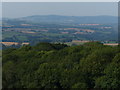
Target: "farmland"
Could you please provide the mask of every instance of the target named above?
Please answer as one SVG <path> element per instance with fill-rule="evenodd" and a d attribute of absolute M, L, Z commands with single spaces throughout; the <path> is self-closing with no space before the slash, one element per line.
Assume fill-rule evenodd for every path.
<path fill-rule="evenodd" d="M 117 31 L 115 27 L 114 29 L 114 24 L 94 24 L 94 26 L 90 24 L 89 25 L 69 24 L 51 24 L 40 24 L 42 23 L 36 24 L 32 23 L 28 24 L 26 22 L 22 22 L 22 24 L 13 25 L 15 24 L 9 25 L 10 24 L 6 21 L 4 21 L 8 23 L 6 26 L 3 21 L 2 36 L 3 34 L 2 41 L 5 42 L 16 42 L 20 43 L 23 42 L 27 42 L 31 44 L 35 44 L 39 42 L 60 42 L 64 43 L 69 42 L 69 43 L 73 41 L 74 40 L 81 40 L 86 41 L 86 40 L 91 41 L 112 42 L 117 42 Z M 19 22 L 18 20 L 16 23 Z"/>

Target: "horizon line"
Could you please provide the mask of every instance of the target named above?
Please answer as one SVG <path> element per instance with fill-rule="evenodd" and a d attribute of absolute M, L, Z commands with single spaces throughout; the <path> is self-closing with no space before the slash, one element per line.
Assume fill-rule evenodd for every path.
<path fill-rule="evenodd" d="M 34 16 L 62 16 L 75 17 L 89 17 L 102 16 L 106 16 L 117 17 L 119 16 L 113 15 L 93 15 L 87 16 L 89 15 L 84 16 L 72 15 L 63 15 L 53 14 L 50 14 L 46 15 L 31 15 L 18 17 L 3 17 L 2 15 L 2 19 L 6 18 L 7 19 L 13 19 L 22 18 Z"/>

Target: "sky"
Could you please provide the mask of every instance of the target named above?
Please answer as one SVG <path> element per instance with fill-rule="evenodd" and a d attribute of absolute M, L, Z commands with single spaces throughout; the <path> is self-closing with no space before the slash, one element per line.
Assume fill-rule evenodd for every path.
<path fill-rule="evenodd" d="M 0 0 L 3 2 L 116 2 L 120 1 L 120 0 Z"/>
<path fill-rule="evenodd" d="M 104 15 L 117 16 L 118 12 L 118 5 L 117 7 L 118 3 L 116 2 L 3 2 L 2 5 L 2 16 L 8 18 L 16 18 L 29 16 L 36 15 L 57 15 L 74 16 L 95 16 Z"/>

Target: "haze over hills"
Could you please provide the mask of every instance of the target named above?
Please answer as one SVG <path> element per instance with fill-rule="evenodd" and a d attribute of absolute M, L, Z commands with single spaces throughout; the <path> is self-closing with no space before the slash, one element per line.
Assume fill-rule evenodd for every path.
<path fill-rule="evenodd" d="M 42 15 L 44 16 L 40 15 L 36 15 L 34 16 L 30 16 L 22 18 L 21 19 L 35 22 L 46 22 L 61 23 L 116 23 L 117 21 L 117 17 L 113 16 L 67 16 L 53 15 Z"/>
<path fill-rule="evenodd" d="M 29 21 L 36 23 L 44 23 L 42 22 L 47 23 L 74 23 L 76 24 L 81 23 L 83 24 L 86 23 L 84 24 L 89 23 L 95 23 L 104 24 L 113 23 L 117 23 L 118 18 L 116 17 L 118 16 L 105 16 L 107 15 L 99 16 L 68 16 L 54 15 L 32 15 L 34 16 L 29 16 L 20 18 L 16 18 L 16 20 L 20 20 Z"/>

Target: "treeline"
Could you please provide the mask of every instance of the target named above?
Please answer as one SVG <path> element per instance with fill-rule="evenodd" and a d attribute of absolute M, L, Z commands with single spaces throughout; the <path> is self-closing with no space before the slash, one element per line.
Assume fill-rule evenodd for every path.
<path fill-rule="evenodd" d="M 105 46 L 102 44 L 98 42 L 90 42 L 88 43 L 83 44 L 85 45 L 73 46 L 70 47 L 64 44 L 56 44 L 44 43 L 40 43 L 35 46 L 30 46 L 30 45 L 19 47 L 21 48 L 11 48 L 4 50 L 3 51 L 2 61 L 3 65 L 3 70 L 2 72 L 3 76 L 2 80 L 3 86 L 3 88 L 43 88 L 41 89 L 50 88 L 57 88 L 61 89 L 66 88 L 70 89 L 71 88 L 100 88 L 108 88 L 110 89 L 115 88 L 119 88 L 120 82 L 120 55 L 119 46 L 117 47 Z"/>

